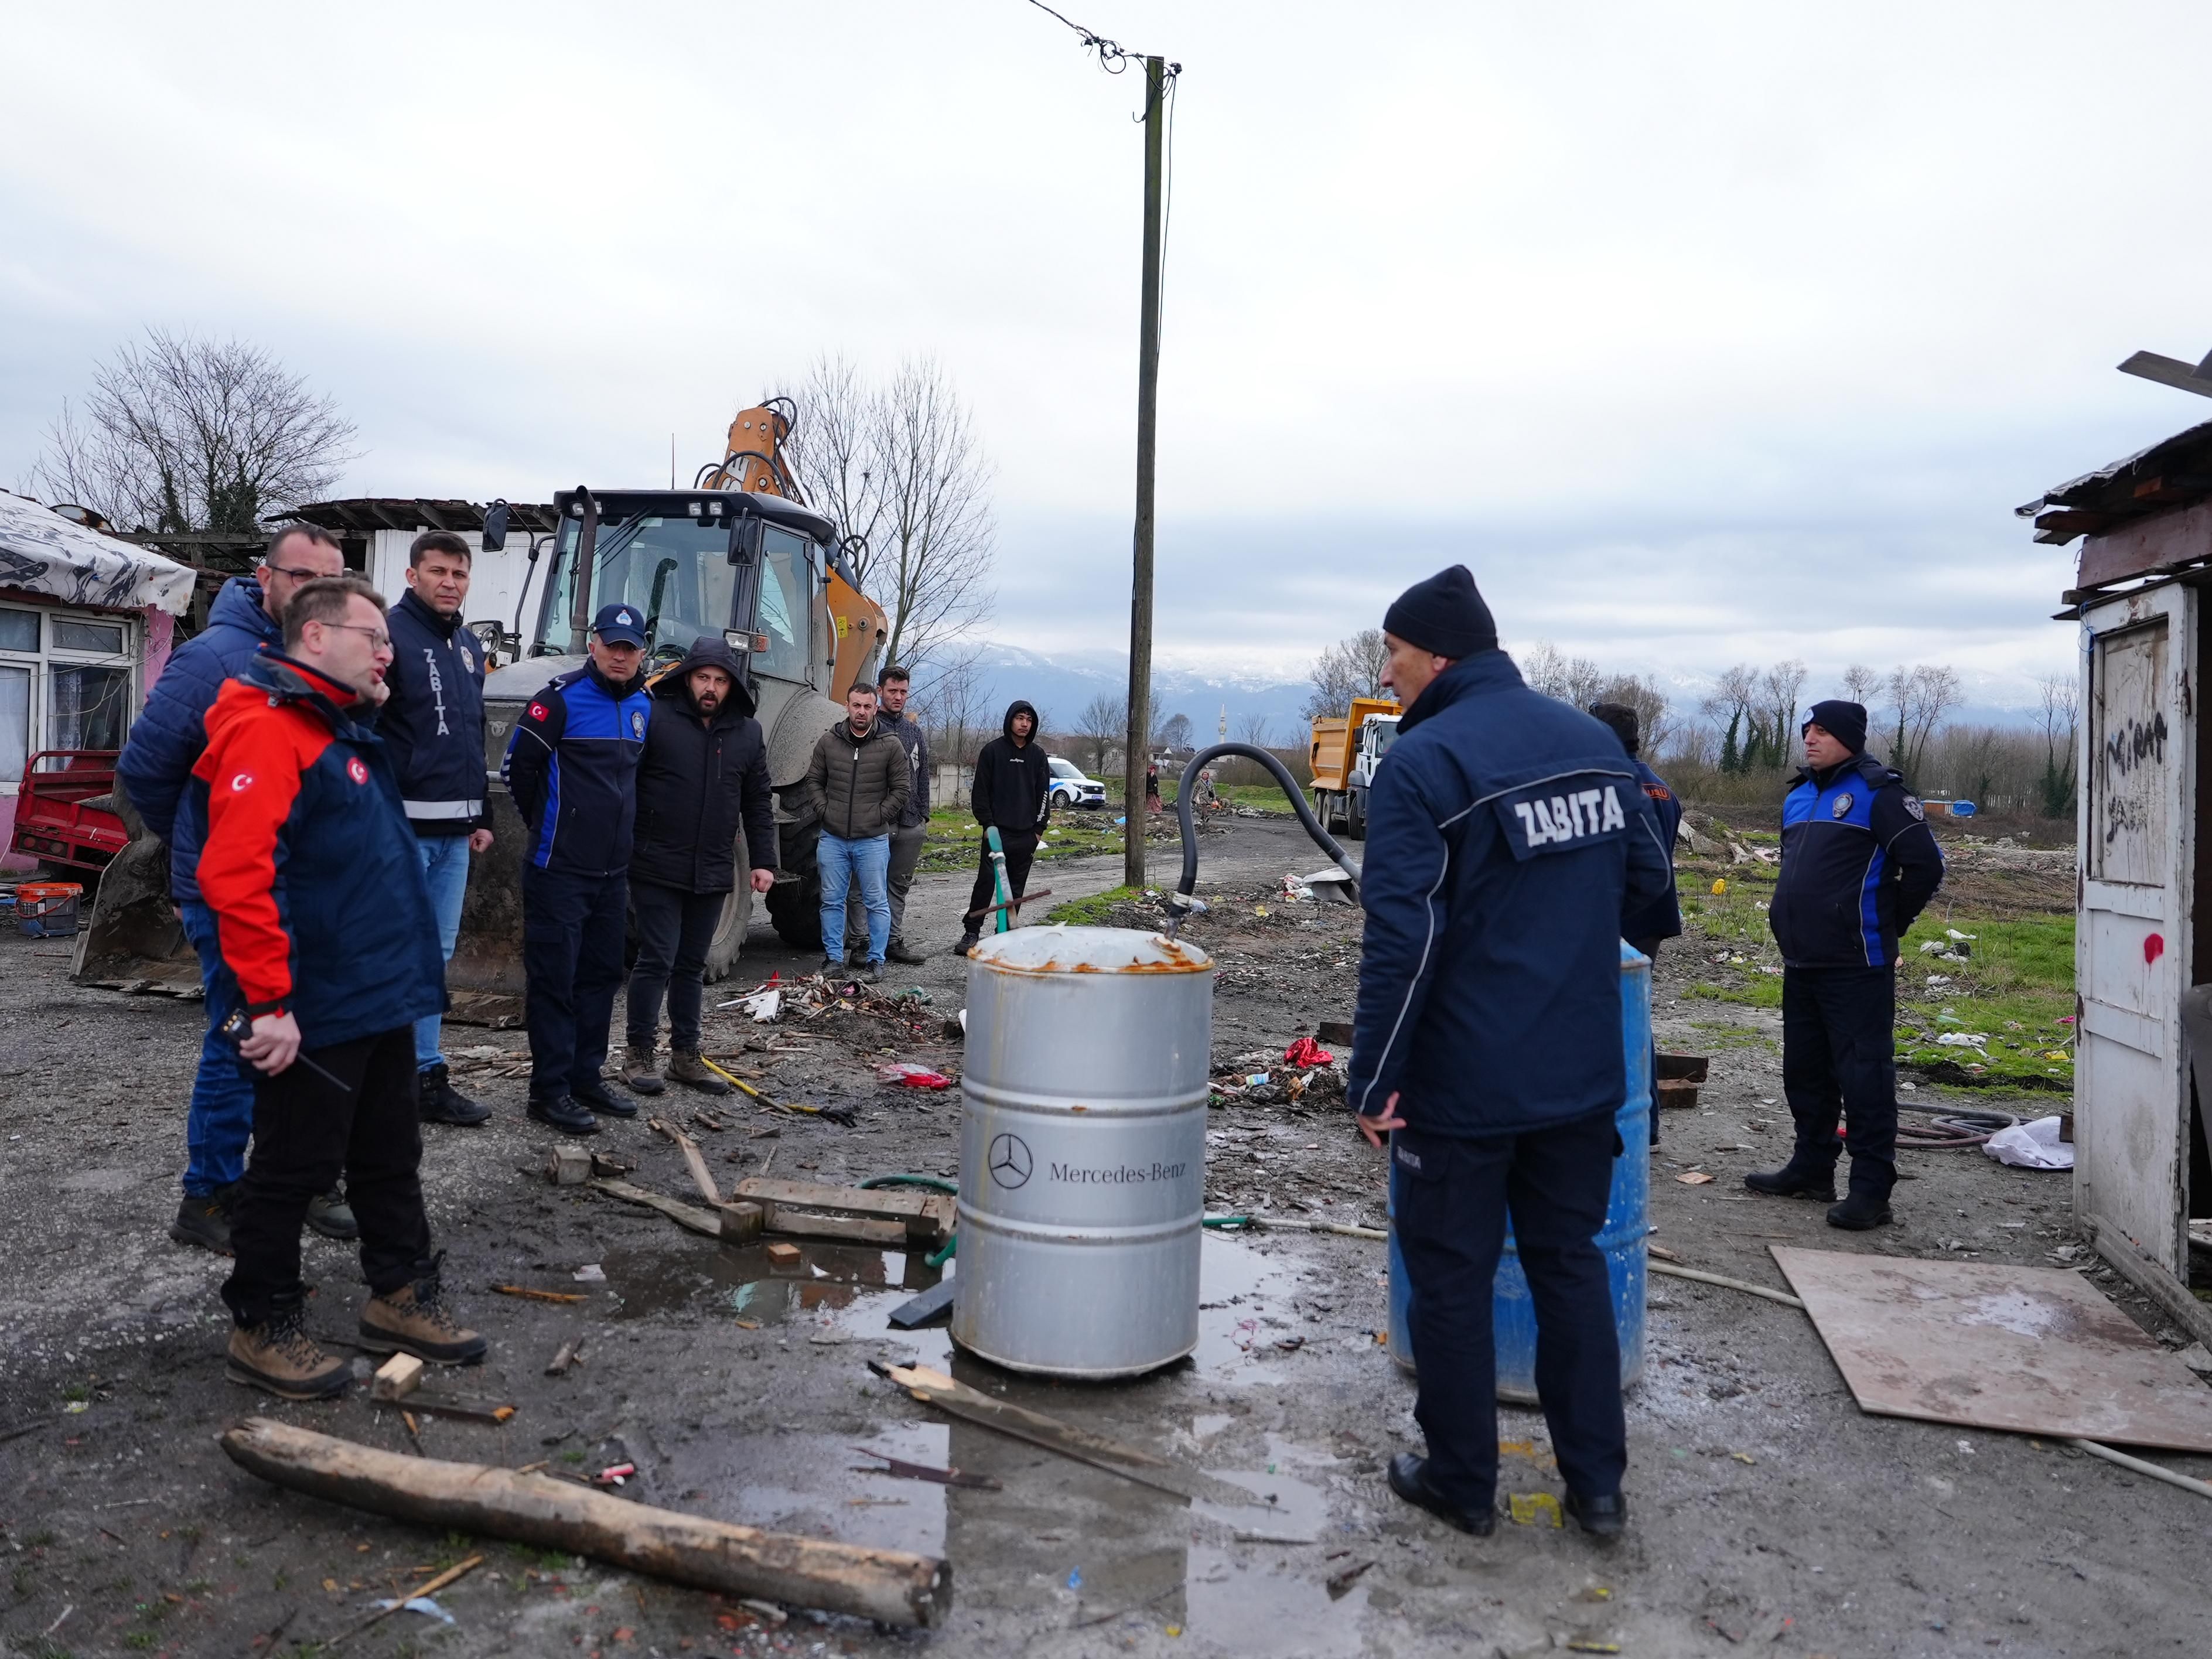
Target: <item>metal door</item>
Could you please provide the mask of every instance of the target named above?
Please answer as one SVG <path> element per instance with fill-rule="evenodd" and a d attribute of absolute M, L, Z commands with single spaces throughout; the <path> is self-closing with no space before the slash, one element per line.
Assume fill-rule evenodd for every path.
<path fill-rule="evenodd" d="M 2125 1232 L 2146 1255 L 2178 1273 L 2184 1266 L 2188 1090 L 2179 996 L 2191 981 L 2189 951 L 2194 836 L 2195 591 L 2175 583 L 2084 610 L 2080 829 L 2081 868 L 2076 959 L 2079 1018 L 2076 1078 L 2076 1207 Z"/>

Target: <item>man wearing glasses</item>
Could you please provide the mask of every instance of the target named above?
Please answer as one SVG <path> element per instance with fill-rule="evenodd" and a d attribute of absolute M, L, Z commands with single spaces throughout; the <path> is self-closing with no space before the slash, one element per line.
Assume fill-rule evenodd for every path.
<path fill-rule="evenodd" d="M 335 538 L 317 526 L 296 524 L 279 532 L 255 574 L 228 580 L 211 605 L 206 627 L 170 657 L 131 729 L 117 768 L 119 784 L 148 829 L 170 848 L 172 896 L 183 927 L 201 962 L 208 1024 L 187 1118 L 187 1159 L 182 1204 L 168 1231 L 176 1242 L 230 1255 L 229 1200 L 245 1170 L 253 1109 L 252 1072 L 219 1029 L 235 1010 L 235 981 L 223 973 L 214 918 L 197 887 L 199 832 L 179 813 L 179 802 L 206 743 L 204 719 L 222 685 L 266 649 L 283 650 L 283 619 L 294 594 L 308 581 L 343 574 L 343 553 Z M 307 1224 L 329 1238 L 352 1239 L 358 1228 L 343 1197 L 334 1188 L 310 1204 Z"/>

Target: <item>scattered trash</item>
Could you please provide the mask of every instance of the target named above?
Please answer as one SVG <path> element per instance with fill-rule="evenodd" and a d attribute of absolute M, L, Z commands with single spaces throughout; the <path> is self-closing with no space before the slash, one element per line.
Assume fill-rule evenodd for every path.
<path fill-rule="evenodd" d="M 72 1401 L 65 1403 L 63 1408 L 64 1413 L 70 1414 L 77 1414 L 86 1413 L 88 1408 L 88 1402 L 82 1401 Z"/>
<path fill-rule="evenodd" d="M 1311 1037 L 1298 1037 L 1286 1048 L 1284 1056 L 1285 1063 L 1301 1068 L 1334 1064 L 1334 1055 L 1331 1051 L 1322 1048 Z"/>
<path fill-rule="evenodd" d="M 1510 1518 L 1516 1524 L 1528 1525 L 1547 1524 L 1556 1528 L 1564 1527 L 1563 1515 L 1557 1498 L 1550 1492 L 1511 1493 L 1509 1498 Z"/>
<path fill-rule="evenodd" d="M 1724 878 L 1717 878 L 1712 882 L 1710 891 L 1715 896 L 1721 896 L 1726 894 L 1728 883 Z"/>
<path fill-rule="evenodd" d="M 757 1023 L 772 1023 L 779 1018 L 782 1009 L 783 994 L 780 988 L 763 989 L 719 1005 L 721 1009 L 741 1009 Z"/>
<path fill-rule="evenodd" d="M 1990 1039 L 1985 1034 L 1965 1032 L 1946 1032 L 1936 1036 L 1937 1045 L 1983 1048 Z"/>
<path fill-rule="evenodd" d="M 954 1468 L 939 1468 L 910 1462 L 866 1448 L 854 1446 L 852 1449 L 862 1455 L 880 1460 L 887 1467 L 857 1468 L 855 1472 L 926 1481 L 965 1489 L 992 1491 L 1002 1490 L 1002 1483 L 994 1477 L 964 1472 Z"/>
<path fill-rule="evenodd" d="M 623 1485 L 637 1473 L 634 1462 L 625 1462 L 607 1466 L 592 1478 L 595 1484 L 617 1486 Z"/>
<path fill-rule="evenodd" d="M 1715 1178 L 1708 1173 L 1694 1170 L 1678 1175 L 1675 1178 L 1680 1184 L 1695 1185 L 1710 1184 Z"/>
<path fill-rule="evenodd" d="M 2051 1170 L 2071 1170 L 2075 1164 L 2075 1147 L 2060 1139 L 2060 1117 L 2055 1115 L 2002 1128 L 1991 1135 L 1982 1150 L 2001 1163 L 2021 1168 Z"/>
<path fill-rule="evenodd" d="M 798 1246 L 785 1243 L 770 1243 L 765 1249 L 766 1256 L 772 1266 L 782 1267 L 797 1267 L 800 1262 L 802 1253 Z"/>
<path fill-rule="evenodd" d="M 1572 1652 L 1611 1655 L 1617 1655 L 1622 1652 L 1621 1644 L 1617 1642 L 1607 1641 L 1589 1638 L 1574 1638 L 1565 1644 L 1566 1650 Z"/>
<path fill-rule="evenodd" d="M 457 1619 L 429 1597 L 418 1595 L 402 1601 L 390 1599 L 379 1600 L 373 1605 L 387 1613 L 401 1609 L 434 1618 L 448 1626 L 458 1625 Z"/>
<path fill-rule="evenodd" d="M 930 1006 L 934 1001 L 929 991 L 917 984 L 894 994 L 893 1001 L 910 1001 L 921 1006 Z"/>
<path fill-rule="evenodd" d="M 573 1278 L 575 1281 L 591 1283 L 605 1282 L 606 1276 L 602 1265 L 598 1263 L 585 1264 L 574 1271 Z"/>
<path fill-rule="evenodd" d="M 884 1084 L 934 1090 L 945 1089 L 952 1087 L 952 1079 L 939 1073 L 918 1065 L 904 1062 L 893 1062 L 878 1066 L 876 1071 L 877 1081 Z"/>
<path fill-rule="evenodd" d="M 1271 1073 L 1265 1072 L 1260 1072 L 1245 1075 L 1242 1080 L 1248 1087 L 1259 1087 L 1267 1085 L 1271 1080 Z"/>
<path fill-rule="evenodd" d="M 1079 1590 L 1083 1582 L 1080 1568 L 1071 1569 L 1066 1580 L 1066 1587 L 1072 1590 Z"/>
<path fill-rule="evenodd" d="M 1340 1600 L 1351 1589 L 1357 1580 L 1376 1564 L 1373 1559 L 1356 1563 L 1339 1571 L 1326 1581 L 1326 1589 L 1332 1601 Z"/>
<path fill-rule="evenodd" d="M 1747 1465 L 1755 1465 L 1757 1460 L 1752 1455 L 1739 1451 L 1729 1454 L 1733 1459 Z"/>

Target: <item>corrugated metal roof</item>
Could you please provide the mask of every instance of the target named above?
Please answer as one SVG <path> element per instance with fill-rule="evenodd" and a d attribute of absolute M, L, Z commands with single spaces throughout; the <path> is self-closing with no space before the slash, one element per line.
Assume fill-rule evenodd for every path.
<path fill-rule="evenodd" d="M 2207 422 L 2051 489 L 2041 497 L 2014 509 L 2019 516 L 2034 518 L 2038 542 L 2062 546 L 2080 535 L 2100 533 L 2126 521 L 2182 507 L 2212 495 L 2212 422 Z"/>
<path fill-rule="evenodd" d="M 348 499 L 305 504 L 270 516 L 270 522 L 301 521 L 336 532 L 364 534 L 385 529 L 410 532 L 433 530 L 467 532 L 482 531 L 487 506 L 462 500 L 380 497 Z M 537 534 L 556 529 L 559 521 L 550 503 L 509 503 L 513 526 Z"/>

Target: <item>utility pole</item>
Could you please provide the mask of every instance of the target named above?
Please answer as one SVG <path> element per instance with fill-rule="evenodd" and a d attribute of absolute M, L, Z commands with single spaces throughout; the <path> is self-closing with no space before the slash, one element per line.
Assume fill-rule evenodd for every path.
<path fill-rule="evenodd" d="M 1125 757 L 1125 884 L 1140 890 L 1146 881 L 1146 785 L 1150 733 L 1149 689 L 1152 648 L 1157 397 L 1161 297 L 1162 216 L 1165 67 L 1162 57 L 1146 57 L 1145 172 L 1141 306 L 1129 678 L 1127 739 Z"/>

